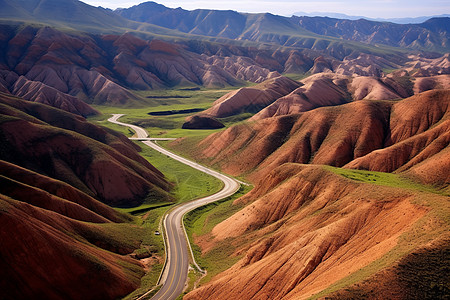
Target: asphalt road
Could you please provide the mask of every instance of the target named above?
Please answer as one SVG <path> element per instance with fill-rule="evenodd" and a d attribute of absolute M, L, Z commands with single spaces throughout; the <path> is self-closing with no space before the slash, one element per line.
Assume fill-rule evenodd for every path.
<path fill-rule="evenodd" d="M 182 221 L 185 214 L 194 209 L 212 202 L 220 200 L 234 194 L 238 190 L 240 186 L 239 182 L 227 176 L 184 158 L 173 153 L 159 146 L 151 141 L 143 141 L 144 144 L 172 158 L 192 167 L 217 178 L 223 182 L 224 186 L 222 190 L 215 194 L 176 206 L 166 215 L 163 224 L 165 229 L 167 250 L 166 248 L 167 259 L 161 282 L 164 285 L 152 299 L 155 300 L 159 299 L 163 300 L 176 299 L 183 291 L 185 287 L 191 255 Z M 135 131 L 138 138 L 148 138 L 147 132 L 141 127 L 117 121 L 124 114 L 115 114 L 107 121 L 120 125 L 129 127 Z"/>

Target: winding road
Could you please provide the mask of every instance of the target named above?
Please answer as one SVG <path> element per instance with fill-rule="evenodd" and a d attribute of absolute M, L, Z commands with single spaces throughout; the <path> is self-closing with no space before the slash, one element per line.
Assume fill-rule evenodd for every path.
<path fill-rule="evenodd" d="M 175 154 L 161 147 L 153 142 L 144 129 L 138 126 L 120 122 L 117 120 L 124 114 L 114 114 L 108 121 L 119 125 L 126 126 L 132 129 L 136 132 L 137 139 L 142 139 L 143 143 L 161 153 L 212 176 L 216 177 L 224 183 L 223 189 L 215 194 L 186 203 L 181 204 L 172 209 L 165 217 L 163 223 L 165 234 L 167 249 L 166 263 L 161 280 L 162 288 L 151 298 L 155 300 L 159 299 L 163 300 L 176 299 L 184 290 L 187 279 L 190 257 L 192 257 L 193 262 L 200 271 L 200 269 L 193 258 L 189 243 L 187 239 L 183 223 L 183 217 L 188 212 L 206 204 L 217 201 L 234 194 L 240 188 L 240 182 L 234 179 L 196 163 Z"/>

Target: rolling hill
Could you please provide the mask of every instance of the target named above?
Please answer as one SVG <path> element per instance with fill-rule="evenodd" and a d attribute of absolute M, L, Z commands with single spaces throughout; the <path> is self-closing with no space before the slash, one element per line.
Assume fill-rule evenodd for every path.
<path fill-rule="evenodd" d="M 415 298 L 419 295 L 425 299 L 445 297 L 450 291 L 445 283 L 436 288 L 436 282 L 444 283 L 446 276 L 445 266 L 448 261 L 448 223 L 444 221 L 449 212 L 449 202 L 447 196 L 421 191 L 419 187 L 393 175 L 383 180 L 386 175 L 360 171 L 344 172 L 336 168 L 288 163 L 270 170 L 250 193 L 234 201 L 233 205 L 245 207 L 215 226 L 209 234 L 195 238 L 202 250 L 202 255 L 226 251 L 237 261 L 233 266 L 186 295 L 186 299 L 289 299 L 324 298 L 339 299 L 370 298 L 376 296 L 391 298 L 393 294 L 399 299 Z M 427 262 L 432 263 L 433 268 L 428 267 Z"/>
<path fill-rule="evenodd" d="M 285 163 L 309 163 L 387 172 L 406 172 L 419 181 L 435 184 L 448 190 L 449 179 L 448 150 L 448 103 L 450 94 L 448 90 L 432 90 L 398 101 L 386 101 L 362 100 L 338 106 L 321 107 L 302 113 L 269 118 L 237 125 L 209 136 L 191 149 L 198 159 L 221 168 L 226 172 L 236 175 L 250 175 L 250 179 L 257 181 L 265 176 L 273 169 Z M 174 142 L 174 147 L 181 149 L 185 146 L 182 140 Z M 429 173 L 433 180 L 426 180 Z M 422 176 L 418 170 L 425 172 Z"/>
<path fill-rule="evenodd" d="M 0 237 L 2 241 L 0 265 L 3 271 L 0 276 L 0 284 L 3 299 L 43 298 L 48 299 L 96 299 L 103 298 L 114 299 L 123 297 L 140 286 L 140 279 L 145 273 L 143 264 L 130 256 L 135 250 L 141 248 L 145 231 L 132 223 L 131 215 L 121 213 L 110 206 L 131 207 L 143 202 L 173 201 L 168 192 L 171 187 L 162 174 L 137 153 L 138 147 L 122 135 L 86 122 L 84 118 L 43 104 L 30 102 L 8 94 L 0 93 Z"/>
<path fill-rule="evenodd" d="M 166 193 L 170 188 L 163 175 L 138 154 L 136 146 L 125 137 L 89 123 L 83 118 L 42 104 L 29 102 L 6 94 L 1 94 L 1 109 L 2 115 L 1 130 L 2 149 L 0 159 L 41 174 L 60 180 L 105 203 L 114 206 L 129 207 L 139 205 L 149 193 L 154 195 L 155 201 L 172 198 Z"/>
<path fill-rule="evenodd" d="M 447 272 L 449 236 L 448 231 L 450 168 L 448 103 L 450 90 L 432 90 L 398 101 L 376 100 L 363 100 L 336 106 L 318 108 L 302 113 L 268 118 L 234 126 L 209 136 L 197 145 L 181 139 L 172 143 L 172 147 L 184 151 L 191 149 L 198 159 L 231 174 L 245 176 L 256 185 L 249 194 L 232 201 L 237 211 L 202 235 L 192 236 L 201 250 L 199 255 L 208 257 L 213 253 L 227 253 L 236 263 L 186 295 L 185 299 L 260 299 L 299 299 L 314 298 L 347 299 L 379 297 L 405 299 L 419 297 L 426 299 L 445 297 L 449 292 L 448 285 L 444 284 Z M 205 226 L 210 226 L 206 217 Z"/>

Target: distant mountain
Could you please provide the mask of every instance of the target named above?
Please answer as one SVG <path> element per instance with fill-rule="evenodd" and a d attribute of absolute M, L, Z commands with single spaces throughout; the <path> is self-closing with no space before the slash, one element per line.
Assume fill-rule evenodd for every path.
<path fill-rule="evenodd" d="M 272 33 L 273 35 L 282 34 L 300 35 L 314 37 L 314 34 L 296 26 L 290 22 L 287 18 L 266 13 L 264 14 L 245 14 L 230 10 L 225 11 L 219 10 L 209 10 L 201 9 L 190 11 L 179 8 L 175 9 L 168 8 L 154 2 L 147 2 L 125 9 L 117 9 L 116 13 L 131 20 L 153 24 L 163 27 L 172 29 L 176 29 L 182 32 L 193 34 L 228 38 L 233 39 L 243 39 L 259 41 L 267 41 L 271 37 L 263 36 Z"/>
<path fill-rule="evenodd" d="M 111 10 L 92 6 L 77 0 L 0 0 L 0 23 L 9 25 L 19 23 L 48 25 L 57 28 L 64 29 L 65 31 L 72 30 L 101 34 L 111 33 L 120 34 L 129 31 L 149 37 L 156 35 L 163 36 L 167 35 L 173 37 L 181 34 L 168 29 L 149 24 L 142 24 L 119 16 Z"/>
<path fill-rule="evenodd" d="M 319 17 L 291 17 L 292 22 L 298 23 L 302 27 L 317 34 L 372 44 L 383 44 L 398 47 L 416 49 L 439 50 L 437 51 L 448 52 L 450 48 L 450 18 L 446 17 L 442 18 L 434 18 L 420 24 L 404 25 L 391 23 L 371 21 L 362 19 L 352 21 L 348 20 Z"/>
<path fill-rule="evenodd" d="M 301 17 L 293 16 L 289 18 L 270 14 L 246 14 L 233 11 L 207 10 L 201 9 L 190 11 L 179 8 L 175 9 L 169 8 L 154 2 L 146 2 L 126 9 L 119 9 L 114 11 L 121 16 L 135 21 L 148 23 L 191 34 L 276 44 L 286 46 L 305 48 L 310 48 L 317 43 L 328 45 L 343 40 L 362 42 L 368 44 L 382 44 L 395 47 L 446 52 L 450 49 L 448 30 L 440 30 L 450 24 L 450 18 L 439 18 L 441 24 L 439 28 L 427 27 L 426 23 L 405 25 L 383 22 L 372 21 L 361 19 L 356 20 L 338 19 L 323 17 Z"/>
<path fill-rule="evenodd" d="M 390 22 L 400 24 L 417 24 L 422 23 L 432 18 L 450 17 L 450 14 L 445 14 L 430 16 L 411 17 L 397 18 L 373 18 L 362 16 L 354 16 L 340 13 L 326 12 L 314 12 L 310 13 L 304 12 L 296 12 L 291 15 L 300 17 L 304 16 L 313 17 L 326 17 L 339 19 L 356 20 L 363 19 L 380 22 Z"/>
<path fill-rule="evenodd" d="M 91 6 L 80 1 L 72 0 L 0 0 L 0 5 L 2 8 L 0 11 L 0 18 L 23 20 L 37 22 L 42 22 L 55 25 L 62 23 L 74 25 L 79 28 L 98 27 L 98 28 L 109 27 L 122 27 L 129 22 L 126 19 L 118 17 L 114 14 L 104 9 Z"/>

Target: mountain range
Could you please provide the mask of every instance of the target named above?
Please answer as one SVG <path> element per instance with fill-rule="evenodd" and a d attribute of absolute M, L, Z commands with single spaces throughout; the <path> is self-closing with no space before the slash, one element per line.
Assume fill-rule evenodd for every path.
<path fill-rule="evenodd" d="M 324 12 L 313 12 L 309 13 L 303 12 L 296 12 L 291 15 L 302 17 L 302 16 L 313 17 L 325 17 L 339 19 L 355 20 L 364 19 L 372 21 L 383 22 L 388 22 L 400 24 L 415 24 L 422 23 L 428 20 L 433 18 L 437 18 L 450 17 L 450 14 L 444 14 L 429 16 L 410 17 L 396 18 L 371 18 L 363 16 L 354 16 L 340 13 Z"/>
<path fill-rule="evenodd" d="M 327 44 L 333 42 L 330 37 L 352 41 L 357 41 L 372 44 L 378 44 L 415 49 L 424 49 L 442 51 L 448 51 L 449 17 L 433 18 L 419 24 L 410 24 L 406 25 L 365 20 L 346 20 L 318 17 L 301 17 L 293 16 L 289 18 L 270 14 L 245 14 L 232 11 L 199 10 L 189 11 L 181 9 L 172 9 L 153 2 L 147 2 L 130 8 L 115 10 L 119 15 L 135 21 L 144 22 L 192 34 L 230 38 L 234 39 L 273 43 L 285 46 L 304 47 L 313 41 Z"/>

